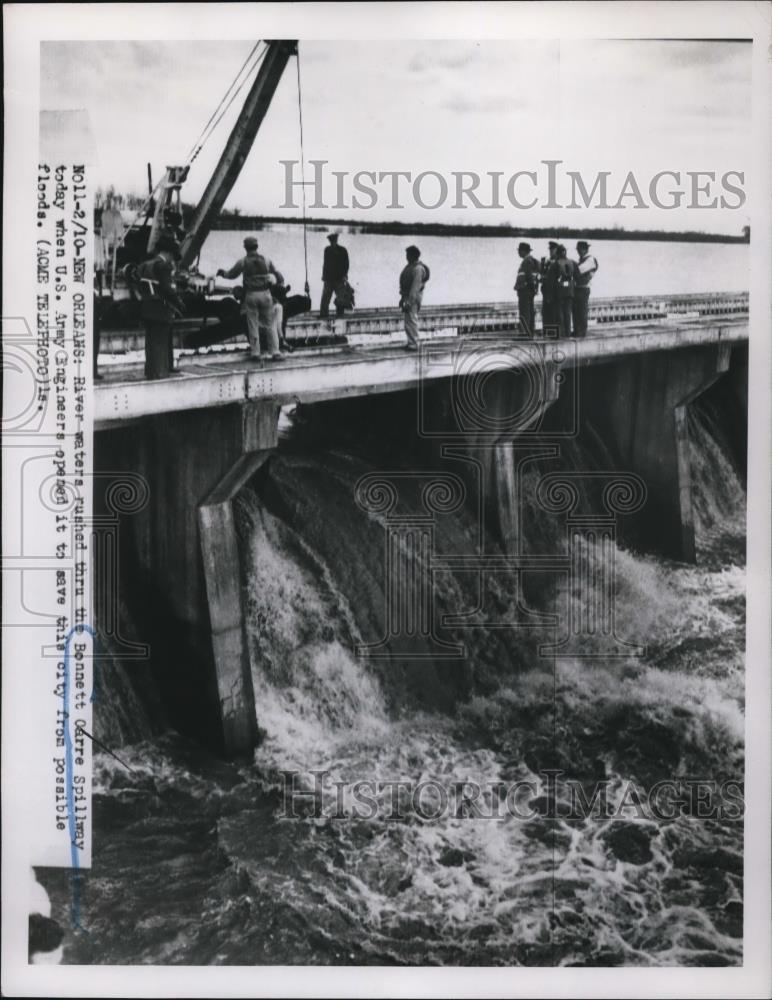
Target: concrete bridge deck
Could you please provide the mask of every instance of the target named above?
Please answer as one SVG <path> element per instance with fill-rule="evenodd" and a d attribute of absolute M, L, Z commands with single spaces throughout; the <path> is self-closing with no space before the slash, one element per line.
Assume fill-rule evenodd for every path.
<path fill-rule="evenodd" d="M 554 364 L 569 366 L 595 364 L 624 355 L 664 351 L 693 346 L 748 340 L 748 315 L 710 315 L 610 324 L 582 339 L 529 339 L 496 333 L 467 336 L 428 336 L 418 353 L 406 351 L 404 344 L 392 344 L 382 338 L 367 346 L 345 345 L 333 348 L 298 350 L 280 362 L 266 361 L 262 367 L 239 350 L 184 356 L 179 359 L 179 374 L 164 380 L 146 381 L 142 362 L 104 366 L 104 380 L 95 385 L 95 417 L 97 430 L 136 418 L 184 410 L 202 409 L 255 399 L 286 404 L 394 391 L 409 388 L 428 378 L 444 378 L 467 371 L 475 354 L 502 368 Z"/>

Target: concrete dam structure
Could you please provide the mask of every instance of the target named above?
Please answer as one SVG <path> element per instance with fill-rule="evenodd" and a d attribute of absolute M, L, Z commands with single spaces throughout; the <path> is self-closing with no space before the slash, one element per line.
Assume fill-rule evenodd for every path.
<path fill-rule="evenodd" d="M 744 463 L 747 407 L 748 319 L 732 299 L 723 313 L 713 305 L 677 316 L 639 311 L 640 318 L 603 322 L 584 340 L 524 339 L 495 325 L 468 336 L 439 325 L 415 355 L 377 341 L 294 355 L 283 363 L 259 368 L 239 353 L 223 352 L 182 357 L 177 377 L 146 382 L 138 365 L 112 365 L 95 390 L 97 475 L 107 483 L 133 480 L 136 501 L 120 508 L 120 546 L 96 554 L 115 583 L 117 609 L 129 593 L 136 636 L 121 636 L 120 615 L 104 606 L 97 625 L 120 659 L 148 647 L 173 726 L 231 757 L 250 751 L 258 738 L 259 704 L 255 706 L 235 500 L 247 484 L 259 494 L 270 485 L 270 460 L 279 447 L 280 408 L 300 404 L 308 420 L 334 407 L 340 419 L 377 430 L 412 421 L 417 471 L 433 470 L 433 486 L 426 489 L 424 519 L 400 520 L 395 475 L 375 471 L 357 486 L 357 503 L 394 552 L 431 550 L 433 513 L 457 502 L 475 506 L 480 522 L 480 557 L 438 554 L 433 568 L 484 574 L 506 565 L 526 590 L 529 573 L 571 573 L 571 545 L 604 545 L 618 538 L 676 559 L 694 561 L 696 552 L 688 421 L 689 406 L 709 394 L 725 416 L 739 464 Z M 384 635 L 374 635 L 365 655 L 410 655 L 411 642 L 441 658 L 458 656 L 431 614 L 430 581 L 408 576 L 395 582 L 395 604 L 384 613 Z M 552 553 L 532 552 L 523 536 L 521 498 L 523 473 L 535 454 L 554 465 L 537 486 L 542 504 L 566 529 L 566 551 Z M 606 636 L 609 658 L 628 651 L 613 625 L 613 579 L 590 582 L 601 594 L 594 618 L 573 624 L 555 645 L 554 655 L 581 655 L 583 630 Z M 564 459 L 564 445 L 585 438 L 598 458 L 592 470 L 570 469 Z M 579 509 L 570 483 L 580 476 L 592 478 L 598 499 L 595 510 Z M 95 497 L 96 511 L 115 511 L 113 486 Z M 527 615 L 526 600 L 518 593 L 517 603 Z"/>

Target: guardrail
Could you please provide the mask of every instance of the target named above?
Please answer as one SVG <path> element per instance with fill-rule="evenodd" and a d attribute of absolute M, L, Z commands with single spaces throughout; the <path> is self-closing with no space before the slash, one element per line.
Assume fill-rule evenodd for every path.
<path fill-rule="evenodd" d="M 669 316 L 739 315 L 748 313 L 749 297 L 748 292 L 714 292 L 663 295 L 591 298 L 589 308 L 589 326 L 640 321 L 667 320 Z M 341 319 L 322 320 L 314 313 L 294 318 L 287 326 L 287 339 L 291 342 L 312 342 L 331 337 L 345 338 L 351 343 L 358 343 L 362 337 L 392 337 L 403 332 L 403 318 L 398 309 L 392 307 L 356 311 Z M 421 311 L 421 329 L 427 334 L 458 336 L 484 332 L 497 332 L 516 329 L 519 318 L 516 303 L 505 302 L 428 305 Z M 141 328 L 129 330 L 104 330 L 101 337 L 101 354 L 120 354 L 144 349 L 144 334 Z M 187 320 L 175 325 L 175 347 L 184 347 L 185 334 L 201 327 L 201 321 Z M 243 343 L 244 337 L 233 337 L 221 343 L 232 347 Z M 536 307 L 537 327 L 541 322 L 541 303 L 537 300 Z"/>

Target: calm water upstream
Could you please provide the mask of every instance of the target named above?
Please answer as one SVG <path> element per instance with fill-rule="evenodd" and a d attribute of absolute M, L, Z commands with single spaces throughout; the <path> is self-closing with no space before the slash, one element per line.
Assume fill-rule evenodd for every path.
<path fill-rule="evenodd" d="M 348 248 L 351 262 L 350 280 L 355 289 L 357 308 L 396 306 L 398 302 L 398 275 L 405 262 L 404 249 L 410 242 L 417 242 L 432 273 L 424 298 L 425 304 L 501 301 L 514 298 L 513 285 L 519 260 L 516 253 L 517 238 L 451 237 L 423 237 L 413 240 L 405 236 L 366 234 L 342 231 L 339 241 Z M 746 290 L 748 286 L 749 246 L 740 244 L 661 243 L 624 241 L 595 241 L 591 249 L 601 265 L 592 285 L 595 296 L 617 296 Z M 257 234 L 261 252 L 268 254 L 296 292 L 301 292 L 304 280 L 302 227 L 287 224 L 270 226 Z M 247 232 L 212 231 L 202 249 L 200 267 L 205 274 L 214 274 L 218 267 L 229 267 L 243 254 L 242 241 Z M 308 228 L 309 278 L 314 309 L 318 307 L 321 290 L 321 267 L 327 232 Z M 530 240 L 537 258 L 547 253 L 546 240 Z M 570 256 L 575 257 L 575 240 L 565 242 Z"/>

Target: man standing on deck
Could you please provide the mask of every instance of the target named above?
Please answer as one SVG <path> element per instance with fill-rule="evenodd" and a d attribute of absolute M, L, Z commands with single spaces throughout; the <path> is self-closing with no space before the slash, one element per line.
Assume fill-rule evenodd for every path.
<path fill-rule="evenodd" d="M 596 258 L 589 254 L 589 244 L 585 241 L 577 241 L 576 248 L 579 257 L 575 279 L 575 287 L 573 305 L 573 324 L 575 337 L 585 337 L 587 332 L 589 299 L 590 295 L 590 283 L 599 266 Z"/>
<path fill-rule="evenodd" d="M 534 336 L 534 298 L 539 282 L 539 264 L 531 255 L 531 247 L 528 243 L 522 242 L 518 244 L 518 253 L 521 259 L 516 278 L 514 288 L 517 294 L 520 331 L 525 336 L 530 337 Z"/>
<path fill-rule="evenodd" d="M 334 232 L 329 234 L 327 238 L 330 245 L 324 250 L 323 269 L 322 273 L 323 289 L 319 314 L 320 318 L 327 318 L 329 314 L 329 307 L 332 296 L 336 289 L 348 278 L 349 268 L 349 257 L 346 249 L 338 244 L 338 234 Z M 341 299 L 336 298 L 336 314 L 340 316 L 344 315 L 345 307 Z"/>
<path fill-rule="evenodd" d="M 174 261 L 179 257 L 179 246 L 171 236 L 161 235 L 158 240 L 155 255 L 140 265 L 137 275 L 137 285 L 140 298 L 140 315 L 145 327 L 145 376 L 149 379 L 157 379 L 171 375 L 174 371 L 172 326 L 174 318 L 182 314 L 183 306 L 173 283 Z"/>
<path fill-rule="evenodd" d="M 543 300 L 542 305 L 542 328 L 545 333 L 550 329 L 554 330 L 559 324 L 558 314 L 557 275 L 556 255 L 559 244 L 555 241 L 548 241 L 549 253 L 548 259 L 542 258 L 540 269 Z"/>
<path fill-rule="evenodd" d="M 243 274 L 243 290 L 242 311 L 246 316 L 250 354 L 253 359 L 262 359 L 260 333 L 264 333 L 269 351 L 273 360 L 284 360 L 276 330 L 274 301 L 269 288 L 275 284 L 284 284 L 284 279 L 274 266 L 271 260 L 258 253 L 258 240 L 253 237 L 246 237 L 243 242 L 246 253 L 229 271 L 218 269 L 217 275 L 231 280 Z"/>
<path fill-rule="evenodd" d="M 559 245 L 556 251 L 557 298 L 556 306 L 560 337 L 566 339 L 571 337 L 573 304 L 577 269 L 577 264 L 568 258 L 565 246 Z"/>
<path fill-rule="evenodd" d="M 424 287 L 430 276 L 429 268 L 420 259 L 420 250 L 412 244 L 406 250 L 407 263 L 400 275 L 399 281 L 400 297 L 400 308 L 404 312 L 405 320 L 405 329 L 407 337 L 407 349 L 418 351 L 418 316 L 421 306 Z"/>

